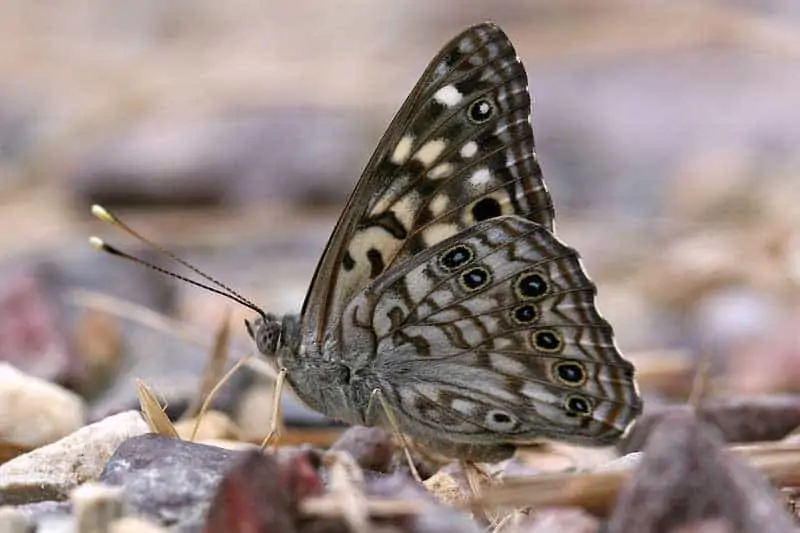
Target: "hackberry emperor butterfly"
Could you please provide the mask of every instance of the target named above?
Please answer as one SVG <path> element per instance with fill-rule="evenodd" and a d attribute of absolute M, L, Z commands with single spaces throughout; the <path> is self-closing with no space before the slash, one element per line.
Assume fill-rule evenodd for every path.
<path fill-rule="evenodd" d="M 554 210 L 534 151 L 526 73 L 509 39 L 498 26 L 486 23 L 471 27 L 453 39 L 434 58 L 386 131 L 340 218 L 315 273 L 300 315 L 276 316 L 266 313 L 222 284 L 194 269 L 222 289 L 209 288 L 260 312 L 261 317 L 246 325 L 260 352 L 278 367 L 301 401 L 328 416 L 358 425 L 392 425 L 434 452 L 471 461 L 496 461 L 510 456 L 517 446 L 545 438 L 600 445 L 618 440 L 642 409 L 631 366 L 614 344 L 612 329 L 595 308 L 595 287 L 585 273 L 577 253 L 554 237 Z M 98 206 L 96 214 L 144 240 Z M 142 262 L 95 239 L 95 245 L 109 252 Z"/>
<path fill-rule="evenodd" d="M 468 460 L 492 461 L 510 457 L 516 446 L 546 437 L 586 444 L 608 444 L 619 438 L 642 409 L 631 366 L 616 349 L 611 328 L 594 307 L 595 287 L 585 273 L 576 252 L 554 237 L 554 211 L 534 151 L 526 73 L 509 39 L 498 26 L 486 23 L 471 27 L 446 44 L 430 64 L 385 133 L 340 218 L 315 273 L 300 316 L 265 316 L 247 325 L 261 353 L 282 369 L 296 394 L 311 407 L 334 418 L 361 425 L 388 424 L 390 417 L 400 430 L 434 451 Z M 370 401 L 375 390 L 384 398 L 384 408 Z"/>

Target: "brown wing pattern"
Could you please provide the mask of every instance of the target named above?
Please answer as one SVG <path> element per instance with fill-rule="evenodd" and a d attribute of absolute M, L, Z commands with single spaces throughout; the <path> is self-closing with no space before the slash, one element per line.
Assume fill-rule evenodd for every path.
<path fill-rule="evenodd" d="M 487 23 L 471 27 L 448 43 L 432 61 L 390 125 L 367 166 L 336 227 L 316 271 L 303 309 L 305 337 L 319 343 L 353 297 L 382 273 L 426 249 L 482 221 L 511 213 L 535 222 L 552 232 L 554 212 L 536 157 L 530 119 L 531 107 L 526 74 L 509 39 L 497 26 Z"/>

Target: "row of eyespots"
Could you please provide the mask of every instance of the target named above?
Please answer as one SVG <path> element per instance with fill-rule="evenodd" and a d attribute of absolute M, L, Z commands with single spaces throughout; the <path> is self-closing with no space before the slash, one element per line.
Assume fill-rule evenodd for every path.
<path fill-rule="evenodd" d="M 519 422 L 518 418 L 514 415 L 506 411 L 495 409 L 488 412 L 485 417 L 485 423 L 491 428 L 497 431 L 508 432 L 512 431 L 518 426 Z M 594 407 L 593 402 L 589 399 L 583 396 L 576 394 L 571 394 L 566 397 L 563 402 L 563 407 L 568 417 L 587 417 L 591 415 Z"/>
<path fill-rule="evenodd" d="M 514 288 L 518 298 L 526 300 L 539 300 L 547 293 L 549 286 L 543 275 L 536 271 L 523 273 L 515 279 Z M 451 272 L 460 269 L 475 259 L 475 251 L 470 245 L 459 244 L 452 247 L 440 256 L 439 265 L 443 270 Z M 553 365 L 553 374 L 556 379 L 566 385 L 578 387 L 584 384 L 588 378 L 585 368 L 577 361 L 560 361 Z M 561 352 L 565 345 L 562 335 L 556 329 L 536 329 L 531 334 L 531 342 L 538 351 L 550 354 Z M 463 271 L 459 277 L 459 284 L 467 291 L 477 290 L 491 281 L 491 272 L 480 265 Z M 564 400 L 564 408 L 569 416 L 590 416 L 593 407 L 591 400 L 573 393 Z M 520 324 L 533 323 L 540 317 L 536 305 L 527 302 L 511 310 L 513 320 Z M 513 425 L 514 419 L 505 419 L 506 413 L 494 413 L 494 425 Z"/>
<path fill-rule="evenodd" d="M 485 423 L 491 428 L 497 431 L 508 432 L 512 431 L 518 426 L 519 422 L 518 418 L 512 414 L 502 410 L 496 409 L 488 412 L 485 417 Z M 568 417 L 587 417 L 591 415 L 594 406 L 592 401 L 585 397 L 577 394 L 570 394 L 564 400 L 563 407 Z"/>
<path fill-rule="evenodd" d="M 457 244 L 446 251 L 438 258 L 439 267 L 448 272 L 453 272 L 460 269 L 474 260 L 475 256 L 475 252 L 473 248 L 466 244 Z M 465 270 L 458 276 L 458 281 L 461 288 L 467 292 L 471 292 L 484 287 L 490 283 L 492 279 L 491 271 L 486 267 L 478 265 Z"/>

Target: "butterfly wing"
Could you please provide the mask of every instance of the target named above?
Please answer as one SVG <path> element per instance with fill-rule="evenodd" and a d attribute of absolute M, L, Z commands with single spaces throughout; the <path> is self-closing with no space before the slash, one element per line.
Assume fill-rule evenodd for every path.
<path fill-rule="evenodd" d="M 495 218 L 475 225 L 417 255 L 381 277 L 347 307 L 345 331 L 357 333 L 359 326 L 375 332 L 374 373 L 404 432 L 420 439 L 446 436 L 449 441 L 468 443 L 523 443 L 543 437 L 597 445 L 616 441 L 641 411 L 641 403 L 633 377 L 633 366 L 617 351 L 611 326 L 600 316 L 595 305 L 595 286 L 583 271 L 577 251 L 563 244 L 540 224 L 512 215 Z"/>
<path fill-rule="evenodd" d="M 318 344 L 336 322 L 349 301 L 379 274 L 480 221 L 505 214 L 516 214 L 552 230 L 554 212 L 536 157 L 530 120 L 531 107 L 526 74 L 509 39 L 498 26 L 486 22 L 470 28 L 451 40 L 434 58 L 392 122 L 370 160 L 335 229 L 315 273 L 302 313 L 304 338 Z"/>

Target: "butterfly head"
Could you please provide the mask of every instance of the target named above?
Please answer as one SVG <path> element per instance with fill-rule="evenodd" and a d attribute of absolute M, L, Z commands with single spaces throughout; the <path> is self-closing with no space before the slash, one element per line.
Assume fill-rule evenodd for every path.
<path fill-rule="evenodd" d="M 282 320 L 274 315 L 270 314 L 266 314 L 251 321 L 245 320 L 246 330 L 255 343 L 259 353 L 269 358 L 274 357 L 280 345 L 282 338 L 284 329 Z"/>

